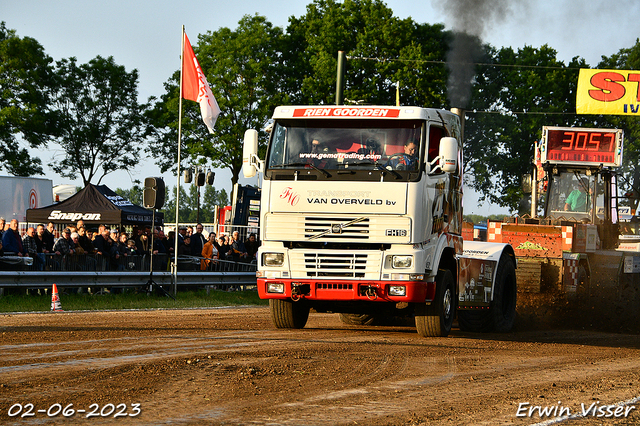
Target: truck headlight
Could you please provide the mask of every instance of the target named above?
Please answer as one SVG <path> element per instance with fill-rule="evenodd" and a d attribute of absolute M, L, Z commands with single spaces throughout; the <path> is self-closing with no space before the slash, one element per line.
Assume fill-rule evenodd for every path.
<path fill-rule="evenodd" d="M 284 289 L 285 289 L 284 283 L 279 283 L 275 282 L 277 283 L 268 283 L 267 288 L 267 293 L 284 293 Z"/>
<path fill-rule="evenodd" d="M 392 257 L 392 267 L 395 268 L 409 268 L 412 266 L 413 260 L 413 256 L 411 255 L 395 255 L 393 256 Z"/>
<path fill-rule="evenodd" d="M 273 267 L 279 267 L 283 265 L 284 261 L 284 254 L 282 253 L 263 253 L 262 256 L 262 262 L 264 266 Z"/>
<path fill-rule="evenodd" d="M 398 285 L 392 285 L 390 286 L 389 287 L 389 295 L 392 296 L 406 296 L 406 286 Z"/>

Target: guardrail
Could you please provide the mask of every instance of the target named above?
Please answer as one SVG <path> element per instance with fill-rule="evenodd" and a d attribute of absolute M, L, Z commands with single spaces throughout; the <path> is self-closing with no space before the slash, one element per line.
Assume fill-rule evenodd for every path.
<path fill-rule="evenodd" d="M 0 271 L 127 271 L 150 272 L 150 261 L 153 260 L 153 271 L 170 271 L 170 262 L 173 258 L 166 254 L 121 256 L 117 258 L 94 254 L 72 254 L 68 255 L 40 254 L 36 257 L 0 256 Z M 197 256 L 178 256 L 178 271 L 192 271 L 196 270 L 236 272 L 249 271 L 255 272 L 256 268 L 255 263 L 250 263 L 230 260 L 207 259 Z"/>
<path fill-rule="evenodd" d="M 8 271 L 0 273 L 0 288 L 50 288 L 54 282 L 59 287 L 143 287 L 152 279 L 155 284 L 162 286 L 167 290 L 173 285 L 173 278 L 170 272 L 154 272 L 151 276 L 150 272 L 129 272 L 107 271 L 77 272 L 52 271 L 44 272 L 19 271 Z M 179 271 L 177 275 L 177 286 L 249 286 L 257 284 L 255 271 L 231 272 L 183 271 Z"/>
<path fill-rule="evenodd" d="M 193 256 L 179 256 L 176 280 L 170 271 L 168 256 L 159 256 L 153 255 L 153 272 L 151 272 L 150 257 L 143 256 L 122 257 L 120 262 L 113 263 L 100 256 L 48 256 L 43 264 L 42 270 L 38 270 L 36 263 L 31 264 L 31 258 L 7 257 L 1 259 L 12 262 L 4 262 L 0 277 L 0 288 L 50 288 L 54 282 L 58 287 L 89 287 L 93 288 L 110 287 L 142 287 L 150 285 L 150 280 L 167 290 L 172 289 L 176 286 L 215 286 L 224 288 L 230 286 L 253 286 L 257 284 L 255 263 L 247 263 L 210 259 L 203 271 L 202 258 Z"/>

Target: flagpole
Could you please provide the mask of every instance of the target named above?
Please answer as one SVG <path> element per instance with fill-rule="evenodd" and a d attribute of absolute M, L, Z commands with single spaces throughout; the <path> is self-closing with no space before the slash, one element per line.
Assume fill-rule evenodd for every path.
<path fill-rule="evenodd" d="M 185 36 L 185 28 L 183 24 L 182 28 L 181 47 L 181 53 L 180 58 L 181 62 L 180 71 L 179 106 L 179 116 L 178 139 L 177 166 L 176 204 L 175 220 L 174 251 L 173 273 L 174 275 L 174 295 L 177 295 L 177 281 L 178 259 L 178 242 L 179 232 L 178 228 L 179 222 L 179 204 L 180 186 L 181 164 L 181 135 L 182 113 L 183 81 L 184 48 Z"/>

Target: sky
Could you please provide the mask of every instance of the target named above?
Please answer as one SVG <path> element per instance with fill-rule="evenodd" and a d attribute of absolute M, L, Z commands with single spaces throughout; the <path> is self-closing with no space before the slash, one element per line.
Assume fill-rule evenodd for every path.
<path fill-rule="evenodd" d="M 197 36 L 224 27 L 235 29 L 242 16 L 257 14 L 265 16 L 273 25 L 286 28 L 290 16 L 300 17 L 306 13 L 307 0 L 250 0 L 220 1 L 112 0 L 106 1 L 84 0 L 0 0 L 0 20 L 5 21 L 7 28 L 16 30 L 18 37 L 34 37 L 54 60 L 75 56 L 79 63 L 85 63 L 99 55 L 104 57 L 113 56 L 116 63 L 139 71 L 139 93 L 141 100 L 164 94 L 163 84 L 180 66 L 181 29 L 183 24 L 192 43 L 196 44 Z M 410 18 L 419 23 L 443 23 L 447 29 L 470 28 L 486 42 L 498 48 L 509 46 L 516 49 L 526 46 L 538 47 L 547 44 L 558 52 L 558 58 L 566 63 L 576 56 L 583 57 L 590 66 L 596 67 L 602 56 L 609 56 L 624 48 L 633 46 L 639 36 L 640 1 L 636 0 L 418 0 L 386 0 L 386 4 L 398 18 Z M 163 176 L 168 187 L 176 186 L 177 177 L 168 173 L 162 174 L 152 160 L 145 160 L 135 171 L 111 173 L 102 182 L 113 188 L 130 188 L 134 179 L 144 182 L 144 177 Z M 465 213 L 488 215 L 507 211 L 487 203 L 478 206 L 476 193 L 465 191 Z M 231 193 L 231 172 L 216 169 L 215 187 Z M 74 181 L 59 177 L 45 166 L 46 177 L 51 178 L 54 184 L 83 184 L 80 179 Z M 46 165 L 62 154 L 60 150 L 35 152 Z M 257 185 L 257 178 L 247 180 L 242 177 L 240 183 Z M 456 3 L 463 7 L 456 10 Z"/>

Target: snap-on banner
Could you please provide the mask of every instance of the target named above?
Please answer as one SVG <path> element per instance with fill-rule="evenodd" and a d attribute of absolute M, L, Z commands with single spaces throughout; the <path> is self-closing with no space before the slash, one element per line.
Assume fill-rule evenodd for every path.
<path fill-rule="evenodd" d="M 640 71 L 624 70 L 580 69 L 576 97 L 576 113 L 581 114 L 630 115 L 640 115 Z"/>

